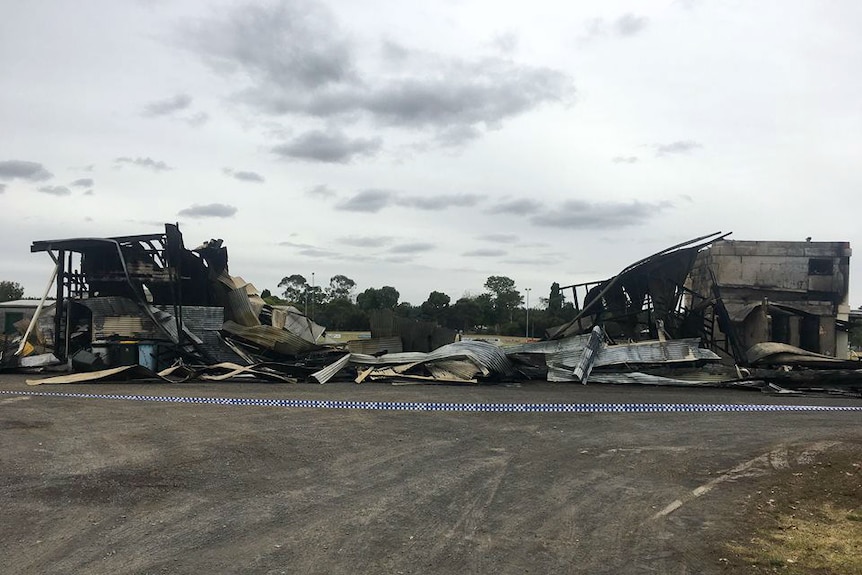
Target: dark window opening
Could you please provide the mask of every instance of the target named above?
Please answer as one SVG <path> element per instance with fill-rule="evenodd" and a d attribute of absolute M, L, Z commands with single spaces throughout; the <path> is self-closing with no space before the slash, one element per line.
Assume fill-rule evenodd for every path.
<path fill-rule="evenodd" d="M 833 265 L 833 259 L 819 259 L 813 258 L 809 260 L 809 269 L 808 274 L 813 275 L 830 276 L 834 274 Z"/>

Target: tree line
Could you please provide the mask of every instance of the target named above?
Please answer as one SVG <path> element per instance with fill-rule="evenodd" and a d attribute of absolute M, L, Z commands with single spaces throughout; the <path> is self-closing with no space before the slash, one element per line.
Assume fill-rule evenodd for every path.
<path fill-rule="evenodd" d="M 369 329 L 369 311 L 380 309 L 391 309 L 398 316 L 423 321 L 435 322 L 439 325 L 468 333 L 493 333 L 503 335 L 526 335 L 527 310 L 524 306 L 524 298 L 511 278 L 504 276 L 489 276 L 484 285 L 485 291 L 477 295 L 466 294 L 453 302 L 450 296 L 440 291 L 431 291 L 425 301 L 416 306 L 408 302 L 401 302 L 398 290 L 391 286 L 368 288 L 357 294 L 355 281 L 344 275 L 332 276 L 328 285 L 312 285 L 300 274 L 283 277 L 277 286 L 282 290 L 278 296 L 267 290 L 261 294 L 270 305 L 292 305 L 332 331 L 361 331 Z M 561 324 L 575 316 L 574 306 L 565 300 L 558 284 L 553 283 L 547 297 L 539 298 L 539 306 L 531 306 L 529 312 L 530 336 L 542 336 L 547 328 Z"/>

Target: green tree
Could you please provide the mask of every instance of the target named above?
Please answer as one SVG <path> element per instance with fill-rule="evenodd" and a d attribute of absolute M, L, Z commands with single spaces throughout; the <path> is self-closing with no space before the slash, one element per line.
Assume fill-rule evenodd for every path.
<path fill-rule="evenodd" d="M 283 295 L 285 300 L 297 307 L 301 309 L 305 304 L 309 286 L 305 277 L 299 274 L 295 274 L 290 276 L 284 277 L 279 283 L 277 287 L 284 288 Z"/>
<path fill-rule="evenodd" d="M 513 322 L 514 310 L 523 303 L 523 298 L 518 290 L 515 289 L 515 281 L 505 276 L 490 276 L 486 281 L 484 287 L 491 293 L 493 306 L 495 314 L 494 323 L 499 324 L 505 321 Z"/>
<path fill-rule="evenodd" d="M 421 304 L 422 315 L 427 319 L 439 323 L 444 315 L 448 311 L 451 298 L 447 294 L 433 290 L 426 301 Z"/>
<path fill-rule="evenodd" d="M 328 301 L 331 301 L 339 299 L 345 299 L 352 302 L 353 292 L 356 287 L 356 282 L 350 278 L 344 275 L 335 275 L 330 280 L 330 284 L 328 288 L 326 288 L 326 297 Z"/>
<path fill-rule="evenodd" d="M 368 288 L 357 296 L 356 301 L 359 308 L 366 311 L 376 309 L 393 309 L 397 306 L 400 295 L 398 291 L 393 287 L 389 286 L 384 286 L 381 288 Z"/>
<path fill-rule="evenodd" d="M 551 286 L 547 305 L 547 309 L 550 314 L 555 315 L 559 314 L 562 310 L 564 299 L 564 297 L 557 282 L 553 282 Z"/>
<path fill-rule="evenodd" d="M 24 288 L 19 283 L 11 281 L 4 280 L 0 282 L 0 302 L 11 301 L 17 300 L 23 298 L 24 294 Z"/>

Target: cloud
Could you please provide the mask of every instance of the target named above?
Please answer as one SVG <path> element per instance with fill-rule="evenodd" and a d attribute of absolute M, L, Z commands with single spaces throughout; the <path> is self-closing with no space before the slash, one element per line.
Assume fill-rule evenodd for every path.
<path fill-rule="evenodd" d="M 661 156 L 673 154 L 686 154 L 703 147 L 702 144 L 692 140 L 682 140 L 664 144 L 654 144 L 658 156 Z"/>
<path fill-rule="evenodd" d="M 645 17 L 636 16 L 630 13 L 628 13 L 618 18 L 614 23 L 614 29 L 619 36 L 628 37 L 636 35 L 645 29 L 648 23 L 648 19 Z"/>
<path fill-rule="evenodd" d="M 204 63 L 239 86 L 234 99 L 265 115 L 295 115 L 334 121 L 367 121 L 376 126 L 427 130 L 448 135 L 440 141 L 463 142 L 452 135 L 474 135 L 481 129 L 496 129 L 504 121 L 545 104 L 569 101 L 574 91 L 570 76 L 555 69 L 524 64 L 500 56 L 466 59 L 411 50 L 389 41 L 365 51 L 342 27 L 327 6 L 310 0 L 282 0 L 267 4 L 245 3 L 223 11 L 218 16 L 196 20 L 179 30 L 181 45 L 199 55 Z M 498 43 L 501 48 L 514 44 L 515 37 L 503 35 Z"/>
<path fill-rule="evenodd" d="M 189 108 L 192 102 L 192 98 L 186 94 L 178 94 L 169 98 L 152 102 L 146 105 L 144 109 L 143 115 L 149 117 L 156 117 L 170 115 L 174 113 Z"/>
<path fill-rule="evenodd" d="M 73 187 L 77 187 L 90 188 L 94 186 L 94 180 L 91 178 L 83 178 L 73 181 L 70 185 Z"/>
<path fill-rule="evenodd" d="M 350 236 L 337 239 L 339 242 L 348 245 L 357 247 L 372 248 L 381 247 L 390 243 L 394 239 L 389 236 Z"/>
<path fill-rule="evenodd" d="M 67 187 L 63 186 L 44 186 L 37 189 L 42 193 L 57 196 L 66 196 L 71 195 L 71 191 Z"/>
<path fill-rule="evenodd" d="M 174 169 L 162 161 L 156 161 L 149 157 L 143 158 L 139 157 L 135 158 L 125 157 L 120 157 L 115 159 L 115 163 L 120 164 L 130 164 L 134 165 L 157 172 L 171 170 Z"/>
<path fill-rule="evenodd" d="M 223 173 L 238 180 L 246 182 L 261 183 L 265 182 L 265 178 L 256 172 L 250 171 L 235 171 L 230 168 L 224 168 Z"/>
<path fill-rule="evenodd" d="M 591 19 L 585 23 L 583 32 L 579 38 L 583 42 L 588 42 L 606 37 L 611 33 L 619 37 L 625 38 L 634 36 L 640 33 L 647 27 L 649 20 L 645 17 L 635 15 L 631 13 L 626 13 L 609 23 L 606 19 L 600 18 Z"/>
<path fill-rule="evenodd" d="M 320 130 L 313 130 L 299 136 L 290 142 L 281 144 L 272 148 L 272 152 L 285 158 L 313 161 L 327 163 L 348 163 L 358 156 L 374 156 L 382 146 L 382 141 L 381 137 L 369 138 L 358 138 L 352 139 L 338 131 L 325 132 Z"/>
<path fill-rule="evenodd" d="M 541 210 L 542 204 L 539 200 L 523 199 L 501 202 L 487 209 L 485 213 L 494 214 L 531 214 Z"/>
<path fill-rule="evenodd" d="M 639 158 L 635 156 L 617 156 L 612 159 L 612 163 L 623 164 L 633 164 L 638 162 Z"/>
<path fill-rule="evenodd" d="M 461 255 L 468 257 L 497 257 L 506 255 L 508 252 L 504 250 L 500 249 L 481 248 L 465 252 Z"/>
<path fill-rule="evenodd" d="M 501 243 L 513 243 L 518 241 L 519 235 L 513 234 L 493 233 L 495 234 L 488 234 L 477 236 L 476 240 L 481 240 L 494 242 Z"/>
<path fill-rule="evenodd" d="M 219 218 L 228 218 L 234 216 L 238 211 L 236 207 L 218 203 L 213 203 L 204 205 L 195 204 L 178 212 L 178 215 L 193 218 L 206 218 L 210 217 Z"/>
<path fill-rule="evenodd" d="M 400 206 L 411 207 L 422 210 L 433 211 L 443 210 L 452 207 L 469 207 L 474 206 L 485 197 L 483 195 L 475 194 L 468 194 L 450 195 L 442 194 L 435 196 L 416 196 L 396 199 L 395 203 Z"/>
<path fill-rule="evenodd" d="M 475 194 L 448 194 L 417 196 L 403 196 L 393 190 L 370 189 L 361 191 L 352 197 L 339 203 L 335 208 L 344 211 L 371 212 L 376 213 L 388 206 L 397 206 L 427 211 L 439 211 L 454 207 L 470 207 L 475 205 L 485 197 L 483 195 Z"/>
<path fill-rule="evenodd" d="M 8 160 L 4 161 L 0 161 L 0 179 L 20 179 L 34 182 L 47 180 L 53 177 L 53 174 L 46 170 L 42 164 L 36 162 L 17 160 Z"/>
<path fill-rule="evenodd" d="M 388 250 L 390 253 L 403 254 L 411 254 L 425 252 L 433 250 L 436 244 L 424 242 L 414 242 L 412 243 L 405 243 L 394 246 Z"/>
<path fill-rule="evenodd" d="M 190 126 L 195 127 L 201 126 L 208 121 L 210 116 L 205 112 L 198 112 L 180 119 Z"/>
<path fill-rule="evenodd" d="M 666 156 L 672 154 L 688 154 L 704 146 L 693 140 L 679 140 L 668 144 L 655 144 L 656 154 L 658 156 Z"/>
<path fill-rule="evenodd" d="M 652 203 L 636 201 L 625 203 L 610 202 L 594 203 L 578 200 L 566 201 L 556 209 L 539 215 L 533 216 L 530 221 L 535 225 L 553 227 L 580 229 L 593 229 L 616 228 L 636 225 L 644 222 L 663 210 L 672 207 L 672 203 L 667 201 Z"/>
<path fill-rule="evenodd" d="M 333 198 L 338 195 L 336 191 L 325 185 L 321 184 L 309 189 L 306 193 L 306 195 L 326 199 Z"/>
<path fill-rule="evenodd" d="M 508 31 L 495 35 L 492 41 L 493 45 L 499 50 L 504 53 L 510 54 L 516 51 L 519 41 L 518 35 L 512 31 Z"/>
<path fill-rule="evenodd" d="M 4 193 L 6 191 L 7 185 L 4 183 L 0 183 L 0 193 Z"/>
<path fill-rule="evenodd" d="M 344 211 L 348 211 L 370 213 L 376 213 L 392 203 L 396 196 L 396 192 L 390 190 L 374 189 L 367 189 L 359 192 L 351 198 L 347 199 L 336 205 L 336 209 Z"/>
<path fill-rule="evenodd" d="M 86 191 L 85 190 L 84 195 L 89 196 L 95 195 L 92 189 L 90 189 Z"/>

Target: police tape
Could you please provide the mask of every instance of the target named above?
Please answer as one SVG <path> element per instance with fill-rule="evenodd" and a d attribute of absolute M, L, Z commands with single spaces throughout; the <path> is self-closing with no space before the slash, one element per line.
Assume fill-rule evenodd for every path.
<path fill-rule="evenodd" d="M 96 399 L 189 404 L 294 408 L 388 411 L 483 412 L 548 413 L 644 413 L 687 412 L 731 413 L 746 412 L 862 412 L 862 406 L 834 405 L 752 404 L 668 403 L 468 403 L 446 402 L 332 400 L 310 399 L 273 399 L 238 397 L 201 397 L 124 394 L 110 394 L 0 390 L 0 394 L 81 399 Z"/>

